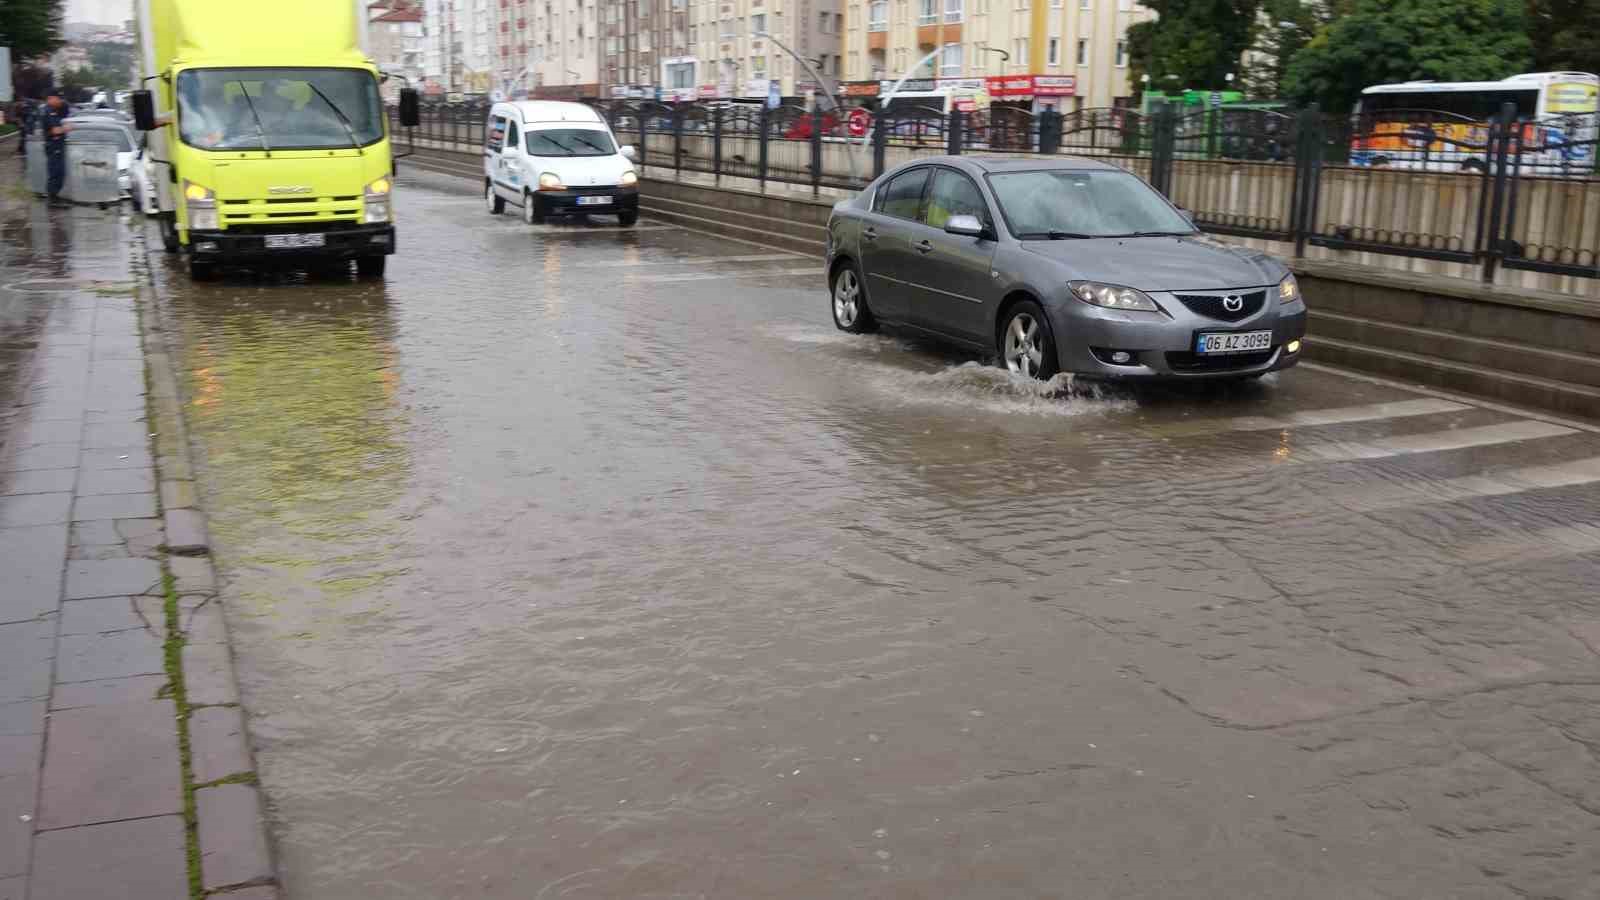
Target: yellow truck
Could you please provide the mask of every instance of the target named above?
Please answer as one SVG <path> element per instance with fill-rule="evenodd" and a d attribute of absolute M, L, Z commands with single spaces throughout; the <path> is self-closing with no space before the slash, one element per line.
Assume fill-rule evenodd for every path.
<path fill-rule="evenodd" d="M 137 127 L 149 133 L 145 155 L 159 204 L 158 218 L 166 251 L 186 253 L 192 277 L 211 278 L 221 265 L 247 265 L 270 260 L 355 262 L 359 275 L 379 278 L 396 247 L 391 198 L 395 168 L 388 117 L 379 86 L 385 77 L 365 52 L 366 3 L 335 0 L 274 0 L 270 3 L 219 2 L 215 0 L 137 0 L 143 85 L 132 98 Z M 408 87 L 399 94 L 399 121 L 407 126 L 417 123 L 417 93 Z"/>

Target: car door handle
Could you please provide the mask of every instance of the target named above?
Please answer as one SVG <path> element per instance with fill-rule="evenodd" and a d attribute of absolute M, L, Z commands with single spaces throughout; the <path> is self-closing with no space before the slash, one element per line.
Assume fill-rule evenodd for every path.
<path fill-rule="evenodd" d="M 932 251 L 934 248 L 932 242 L 926 239 L 912 246 L 920 253 L 926 254 Z"/>
<path fill-rule="evenodd" d="M 874 241 L 878 238 L 878 234 L 875 229 L 869 228 L 862 232 L 863 239 L 867 241 Z"/>

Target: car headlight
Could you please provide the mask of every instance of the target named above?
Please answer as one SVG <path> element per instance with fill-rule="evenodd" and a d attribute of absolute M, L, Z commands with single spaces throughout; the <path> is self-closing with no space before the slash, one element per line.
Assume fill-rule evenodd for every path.
<path fill-rule="evenodd" d="M 553 173 L 547 172 L 539 175 L 538 186 L 539 190 L 548 190 L 557 191 L 564 190 L 564 185 L 560 178 Z"/>
<path fill-rule="evenodd" d="M 1289 303 L 1301 298 L 1300 297 L 1297 280 L 1293 274 L 1289 274 L 1280 283 L 1278 287 L 1280 303 Z"/>
<path fill-rule="evenodd" d="M 391 220 L 389 197 L 392 186 L 391 182 L 386 178 L 380 178 L 365 187 L 364 194 L 364 223 L 385 223 Z"/>
<path fill-rule="evenodd" d="M 622 174 L 620 181 L 620 185 L 625 186 L 635 186 L 638 182 L 638 176 L 636 172 L 630 169 Z"/>
<path fill-rule="evenodd" d="M 188 229 L 193 230 L 214 230 L 220 227 L 214 192 L 208 188 L 185 179 L 183 193 L 186 205 Z"/>
<path fill-rule="evenodd" d="M 1133 288 L 1088 281 L 1075 281 L 1069 283 L 1069 289 L 1076 298 L 1086 303 L 1100 307 L 1114 309 L 1159 312 L 1160 308 L 1147 294 Z"/>

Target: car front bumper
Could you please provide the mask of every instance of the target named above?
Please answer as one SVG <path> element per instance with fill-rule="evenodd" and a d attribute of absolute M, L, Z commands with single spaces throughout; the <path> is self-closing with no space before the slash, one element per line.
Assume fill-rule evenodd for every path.
<path fill-rule="evenodd" d="M 1135 312 L 1104 309 L 1069 298 L 1052 305 L 1050 312 L 1060 368 L 1064 371 L 1112 378 L 1143 379 L 1205 379 L 1255 375 L 1290 367 L 1298 362 L 1302 352 L 1290 352 L 1290 343 L 1303 340 L 1306 332 L 1306 307 L 1302 300 L 1283 305 L 1271 298 L 1256 315 L 1234 322 L 1211 319 L 1191 312 L 1167 293 L 1150 293 L 1166 313 Z M 1271 346 L 1268 350 L 1245 353 L 1200 356 L 1194 352 L 1198 334 L 1272 331 Z M 1111 353 L 1125 351 L 1132 357 L 1126 365 L 1111 362 Z"/>
<path fill-rule="evenodd" d="M 324 246 L 316 247 L 266 248 L 265 240 L 269 233 L 243 230 L 193 231 L 188 232 L 188 249 L 197 259 L 230 260 L 258 260 L 292 257 L 315 257 L 327 259 L 351 259 L 368 256 L 393 254 L 396 248 L 395 228 L 392 224 L 349 226 L 324 230 L 309 223 L 302 228 L 271 233 L 320 234 L 324 235 Z"/>
<path fill-rule="evenodd" d="M 535 208 L 542 215 L 593 214 L 603 215 L 637 211 L 639 204 L 639 190 L 635 187 L 596 187 L 592 188 L 579 188 L 560 191 L 539 191 L 533 193 Z M 610 203 L 590 204 L 580 203 L 580 197 L 611 197 Z"/>

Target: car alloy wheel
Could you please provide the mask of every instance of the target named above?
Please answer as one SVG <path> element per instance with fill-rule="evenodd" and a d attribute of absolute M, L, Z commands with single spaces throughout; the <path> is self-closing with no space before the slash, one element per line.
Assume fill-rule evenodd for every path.
<path fill-rule="evenodd" d="M 1034 301 L 1024 301 L 1013 309 L 1002 334 L 1000 350 L 1006 367 L 1011 372 L 1031 378 L 1048 379 L 1058 371 L 1053 339 L 1042 311 Z"/>
<path fill-rule="evenodd" d="M 860 312 L 860 287 L 854 270 L 847 268 L 841 271 L 835 282 L 833 302 L 834 316 L 837 324 L 847 330 L 855 324 Z"/>

